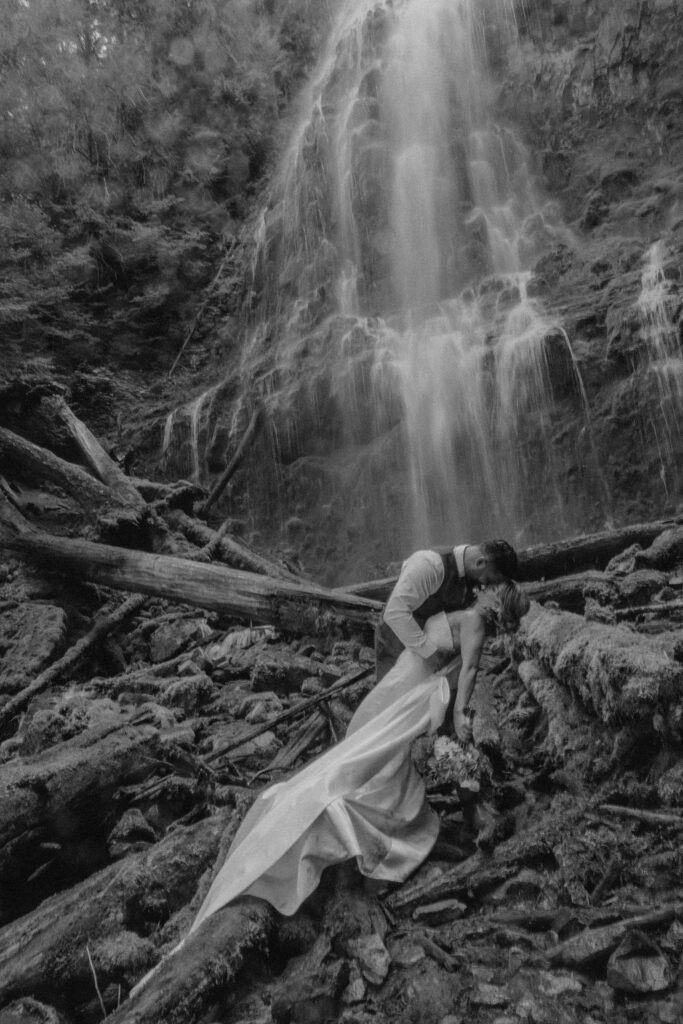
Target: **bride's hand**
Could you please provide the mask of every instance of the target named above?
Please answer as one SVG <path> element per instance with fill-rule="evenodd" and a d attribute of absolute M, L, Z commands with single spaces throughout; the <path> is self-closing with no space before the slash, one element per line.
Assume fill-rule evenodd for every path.
<path fill-rule="evenodd" d="M 453 715 L 454 728 L 456 735 L 460 741 L 466 744 L 471 742 L 473 734 L 472 726 L 469 718 L 465 712 L 455 709 Z"/>

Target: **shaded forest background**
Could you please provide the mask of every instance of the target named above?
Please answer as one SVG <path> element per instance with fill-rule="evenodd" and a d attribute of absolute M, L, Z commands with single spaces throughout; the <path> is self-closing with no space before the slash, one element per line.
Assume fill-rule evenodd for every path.
<path fill-rule="evenodd" d="M 7 0 L 0 11 L 0 331 L 6 358 L 42 352 L 60 372 L 101 365 L 146 370 L 169 367 L 221 259 L 229 256 L 209 314 L 224 323 L 219 339 L 229 348 L 232 337 L 230 317 L 239 311 L 242 274 L 230 274 L 230 263 L 255 193 L 266 172 L 282 115 L 312 61 L 328 5 L 304 1 L 277 3 L 272 0 L 64 0 Z"/>

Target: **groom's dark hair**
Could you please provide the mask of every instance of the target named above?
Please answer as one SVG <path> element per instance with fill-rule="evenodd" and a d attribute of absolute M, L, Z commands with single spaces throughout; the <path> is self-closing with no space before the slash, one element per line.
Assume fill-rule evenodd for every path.
<path fill-rule="evenodd" d="M 500 539 L 482 541 L 478 546 L 482 554 L 488 560 L 492 567 L 508 579 L 516 578 L 518 570 L 518 559 L 515 550 L 507 541 Z"/>

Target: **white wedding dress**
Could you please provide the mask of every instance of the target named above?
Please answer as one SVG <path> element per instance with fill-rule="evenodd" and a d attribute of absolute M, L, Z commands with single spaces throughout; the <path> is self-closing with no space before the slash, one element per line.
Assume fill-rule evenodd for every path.
<path fill-rule="evenodd" d="M 244 820 L 192 926 L 193 932 L 209 915 L 243 894 L 263 898 L 283 914 L 292 915 L 318 884 L 324 867 L 355 857 L 361 872 L 372 879 L 402 881 L 427 857 L 438 835 L 438 818 L 427 803 L 424 783 L 410 759 L 410 742 L 420 734 L 435 731 L 443 721 L 450 696 L 446 676 L 433 674 L 423 658 L 405 650 L 395 666 L 361 703 L 349 724 L 346 738 L 283 783 L 270 786 L 255 801 Z M 442 649 L 450 649 L 453 641 L 444 615 L 428 620 L 426 631 Z"/>

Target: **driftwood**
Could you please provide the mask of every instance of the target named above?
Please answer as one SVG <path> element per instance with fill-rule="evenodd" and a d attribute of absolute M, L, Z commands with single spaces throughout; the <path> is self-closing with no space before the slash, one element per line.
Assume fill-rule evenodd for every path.
<path fill-rule="evenodd" d="M 683 916 L 683 903 L 675 903 L 650 912 L 634 916 L 624 920 L 598 928 L 586 930 L 547 951 L 546 955 L 551 962 L 574 968 L 580 968 L 605 957 L 618 945 L 626 933 L 634 929 L 645 929 L 652 928 Z"/>
<path fill-rule="evenodd" d="M 332 699 L 340 692 L 347 689 L 356 684 L 374 672 L 374 666 L 360 670 L 344 678 L 322 693 L 300 702 L 294 707 L 287 710 L 250 730 L 243 735 L 221 748 L 212 752 L 209 756 L 204 758 L 204 762 L 211 762 L 239 748 L 251 740 L 308 710 Z"/>
<path fill-rule="evenodd" d="M 272 761 L 263 769 L 256 773 L 251 779 L 252 784 L 258 776 L 274 771 L 283 771 L 293 766 L 297 760 L 306 750 L 327 728 L 327 719 L 321 711 L 315 711 L 311 717 L 302 723 L 298 730 L 296 730 L 287 744 L 278 750 Z"/>
<path fill-rule="evenodd" d="M 75 574 L 94 582 L 120 590 L 151 594 L 179 602 L 191 604 L 232 615 L 242 621 L 272 624 L 293 632 L 329 635 L 334 629 L 371 634 L 380 607 L 375 603 L 315 587 L 277 580 L 220 566 L 93 543 L 88 541 L 51 536 L 35 530 L 15 527 L 16 516 L 9 519 L 6 514 L 5 523 L 0 523 L 0 546 L 15 551 L 48 569 Z"/>
<path fill-rule="evenodd" d="M 15 760 L 2 767 L 3 784 L 0 790 L 0 887 L 4 912 L 18 894 L 17 887 L 23 886 L 29 875 L 47 859 L 39 844 L 43 842 L 65 843 L 78 836 L 103 841 L 102 831 L 110 812 L 109 802 L 117 786 L 145 779 L 155 768 L 157 760 L 162 753 L 162 742 L 159 730 L 150 725 L 124 725 L 118 728 L 88 730 L 74 738 L 55 745 L 33 757 Z"/>
<path fill-rule="evenodd" d="M 201 511 L 205 514 L 212 507 L 227 485 L 230 480 L 245 458 L 250 445 L 256 436 L 263 421 L 263 407 L 259 402 L 255 407 L 245 432 L 237 448 L 225 469 L 211 491 Z"/>
<path fill-rule="evenodd" d="M 0 709 L 0 734 L 12 718 L 25 709 L 34 696 L 46 689 L 62 675 L 75 667 L 85 654 L 89 651 L 107 635 L 116 629 L 143 606 L 146 599 L 137 595 L 128 599 L 116 609 L 95 623 L 89 632 L 83 637 L 61 658 L 44 671 L 32 682 Z"/>
<path fill-rule="evenodd" d="M 180 530 L 190 540 L 203 546 L 203 551 L 212 548 L 211 558 L 217 556 L 227 564 L 238 569 L 292 582 L 302 583 L 304 581 L 284 567 L 254 551 L 245 544 L 226 534 L 220 535 L 202 523 L 179 510 L 174 510 L 165 516 L 170 525 Z"/>
<path fill-rule="evenodd" d="M 28 994 L 41 998 L 83 1005 L 95 997 L 85 947 L 88 941 L 101 988 L 124 981 L 124 994 L 159 957 L 151 941 L 141 937 L 179 912 L 192 900 L 203 872 L 211 871 L 218 855 L 222 836 L 234 813 L 223 808 L 214 815 L 190 827 L 172 829 L 159 843 L 104 868 L 65 891 L 50 897 L 38 907 L 0 930 L 0 1002 Z M 180 923 L 180 934 L 191 922 L 191 917 Z"/>

